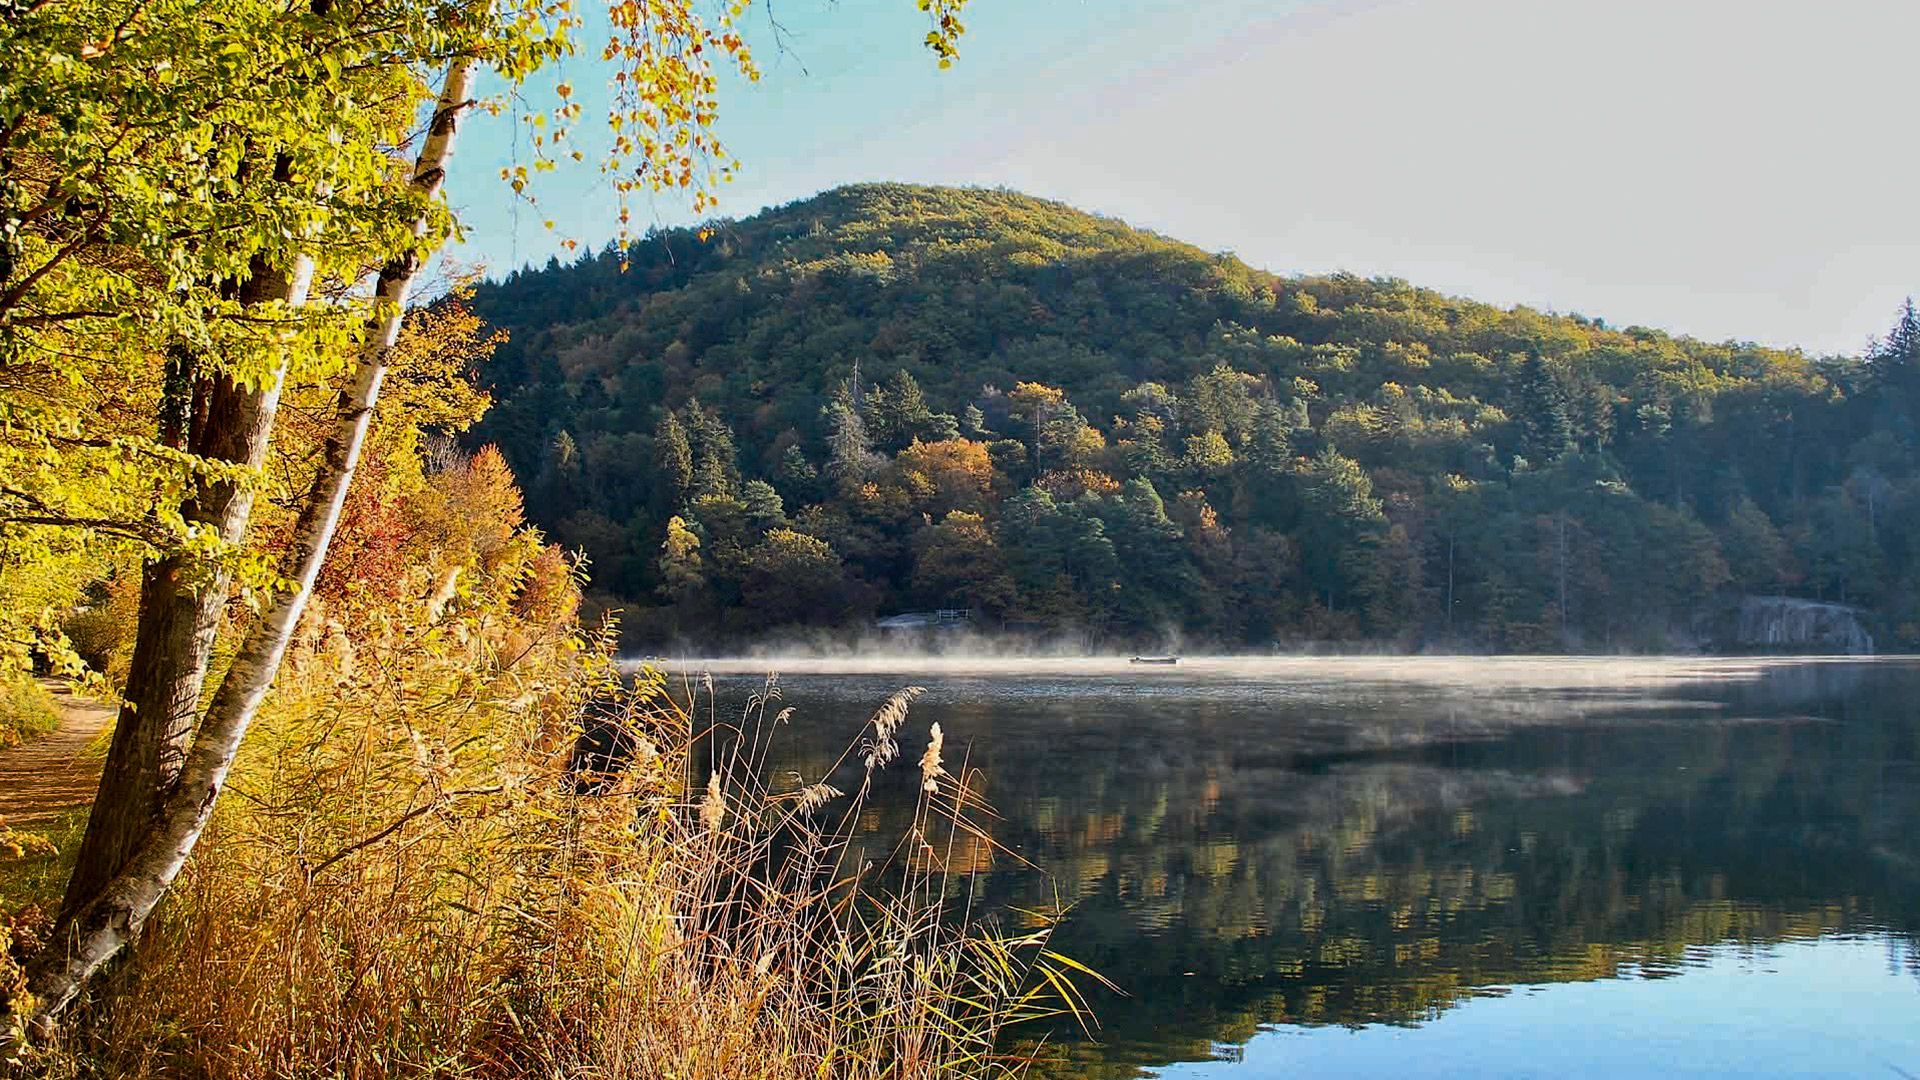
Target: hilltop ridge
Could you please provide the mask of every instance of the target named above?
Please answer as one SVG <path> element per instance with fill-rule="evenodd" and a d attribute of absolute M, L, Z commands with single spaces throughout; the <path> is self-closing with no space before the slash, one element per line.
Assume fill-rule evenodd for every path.
<path fill-rule="evenodd" d="M 498 443 L 526 484 L 533 519 L 594 558 L 596 585 L 640 639 L 738 637 L 786 623 L 838 623 L 910 607 L 975 606 L 997 620 L 1138 641 L 1188 634 L 1236 644 L 1332 638 L 1499 649 L 1669 647 L 1689 643 L 1698 609 L 1749 591 L 1867 604 L 1903 626 L 1912 593 L 1906 548 L 1886 527 L 1911 504 L 1910 394 L 1878 376 L 1892 366 L 1692 338 L 1444 296 L 1399 280 L 1275 275 L 1099 215 L 1007 191 L 861 183 L 738 220 L 654 233 L 625 255 L 608 251 L 480 288 L 474 310 L 512 335 L 487 372 L 498 403 L 475 437 Z M 1872 509 L 1851 479 L 1867 444 L 1879 447 Z"/>

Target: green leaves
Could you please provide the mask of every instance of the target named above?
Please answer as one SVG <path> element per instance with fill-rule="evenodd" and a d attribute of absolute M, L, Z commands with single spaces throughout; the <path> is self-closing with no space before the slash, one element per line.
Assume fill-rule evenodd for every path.
<path fill-rule="evenodd" d="M 11 23 L 0 56 L 0 238 L 0 579 L 0 609 L 20 636 L 18 612 L 71 599 L 78 566 L 175 550 L 209 560 L 257 561 L 182 518 L 180 503 L 198 484 L 262 482 L 252 471 L 189 453 L 184 430 L 162 431 L 166 357 L 190 357 L 194 379 L 263 388 L 287 373 L 296 381 L 323 381 L 338 372 L 371 312 L 352 286 L 365 267 L 436 244 L 452 222 L 438 207 L 423 235 L 412 227 L 421 209 L 388 153 L 409 139 L 432 72 L 449 53 L 488 43 L 492 10 L 334 5 L 325 16 L 253 0 L 224 5 L 218 13 L 182 0 L 100 3 L 48 0 Z M 249 292 L 246 282 L 294 268 L 303 256 L 314 259 L 331 299 L 304 307 Z M 242 579 L 256 589 L 272 589 L 271 574 L 243 567 Z"/>

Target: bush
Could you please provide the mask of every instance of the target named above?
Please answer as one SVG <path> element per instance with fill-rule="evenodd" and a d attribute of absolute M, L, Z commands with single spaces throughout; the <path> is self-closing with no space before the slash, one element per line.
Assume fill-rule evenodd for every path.
<path fill-rule="evenodd" d="M 0 674 L 0 747 L 14 746 L 24 740 L 53 731 L 59 726 L 59 716 L 49 696 L 32 678 L 22 675 Z"/>

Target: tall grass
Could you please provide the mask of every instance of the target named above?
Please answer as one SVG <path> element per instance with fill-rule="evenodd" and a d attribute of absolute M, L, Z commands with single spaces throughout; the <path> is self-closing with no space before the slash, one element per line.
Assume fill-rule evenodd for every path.
<path fill-rule="evenodd" d="M 23 741 L 55 730 L 59 724 L 58 714 L 49 696 L 32 678 L 22 674 L 0 671 L 0 748 L 12 747 Z"/>
<path fill-rule="evenodd" d="M 715 1078 L 991 1077 L 1020 1070 L 994 1050 L 1007 1023 L 1082 1008 L 1068 975 L 1082 974 L 1047 948 L 1048 928 L 1004 933 L 972 912 L 970 874 L 952 870 L 956 851 L 987 843 L 973 779 L 942 762 L 937 728 L 923 758 L 903 843 L 880 853 L 855 846 L 904 739 L 913 690 L 894 696 L 850 736 L 839 771 L 818 777 L 775 776 L 771 749 L 788 719 L 772 683 L 739 713 L 721 716 L 709 683 L 671 688 L 657 672 L 619 679 L 606 646 L 514 606 L 524 587 L 447 600 L 424 570 L 409 594 L 350 637 L 315 613 L 235 771 L 211 832 L 132 959 L 75 1019 L 62 1052 L 39 1063 L 51 1073 L 234 1080 L 284 1077 Z M 619 752 L 581 759 L 575 747 L 584 726 Z"/>

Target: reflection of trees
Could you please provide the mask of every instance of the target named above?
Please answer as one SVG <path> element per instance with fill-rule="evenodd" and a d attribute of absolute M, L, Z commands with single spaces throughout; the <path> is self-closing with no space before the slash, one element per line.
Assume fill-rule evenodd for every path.
<path fill-rule="evenodd" d="M 1896 671 L 1848 684 L 1798 669 L 1770 696 L 1765 683 L 1728 696 L 1729 708 L 1675 706 L 1657 714 L 1515 709 L 1470 724 L 1421 718 L 1434 702 L 1364 702 L 1361 722 L 1324 721 L 1325 702 L 1294 708 L 1209 700 L 1053 703 L 940 705 L 938 691 L 917 715 L 969 737 L 1003 819 L 995 837 L 1048 870 L 1051 883 L 1001 862 L 986 878 L 990 897 L 1006 905 L 1045 906 L 1058 893 L 1077 904 L 1056 945 L 1118 981 L 1132 996 L 1098 1001 L 1106 1047 L 1059 1041 L 1046 1052 L 1071 1059 L 1047 1071 L 1115 1076 L 1137 1066 L 1211 1056 L 1215 1043 L 1243 1043 L 1261 1023 L 1419 1023 L 1488 988 L 1677 969 L 1690 947 L 1724 942 L 1771 943 L 1841 930 L 1920 931 L 1920 770 L 1915 763 L 1920 728 L 1903 696 L 1916 682 Z"/>

